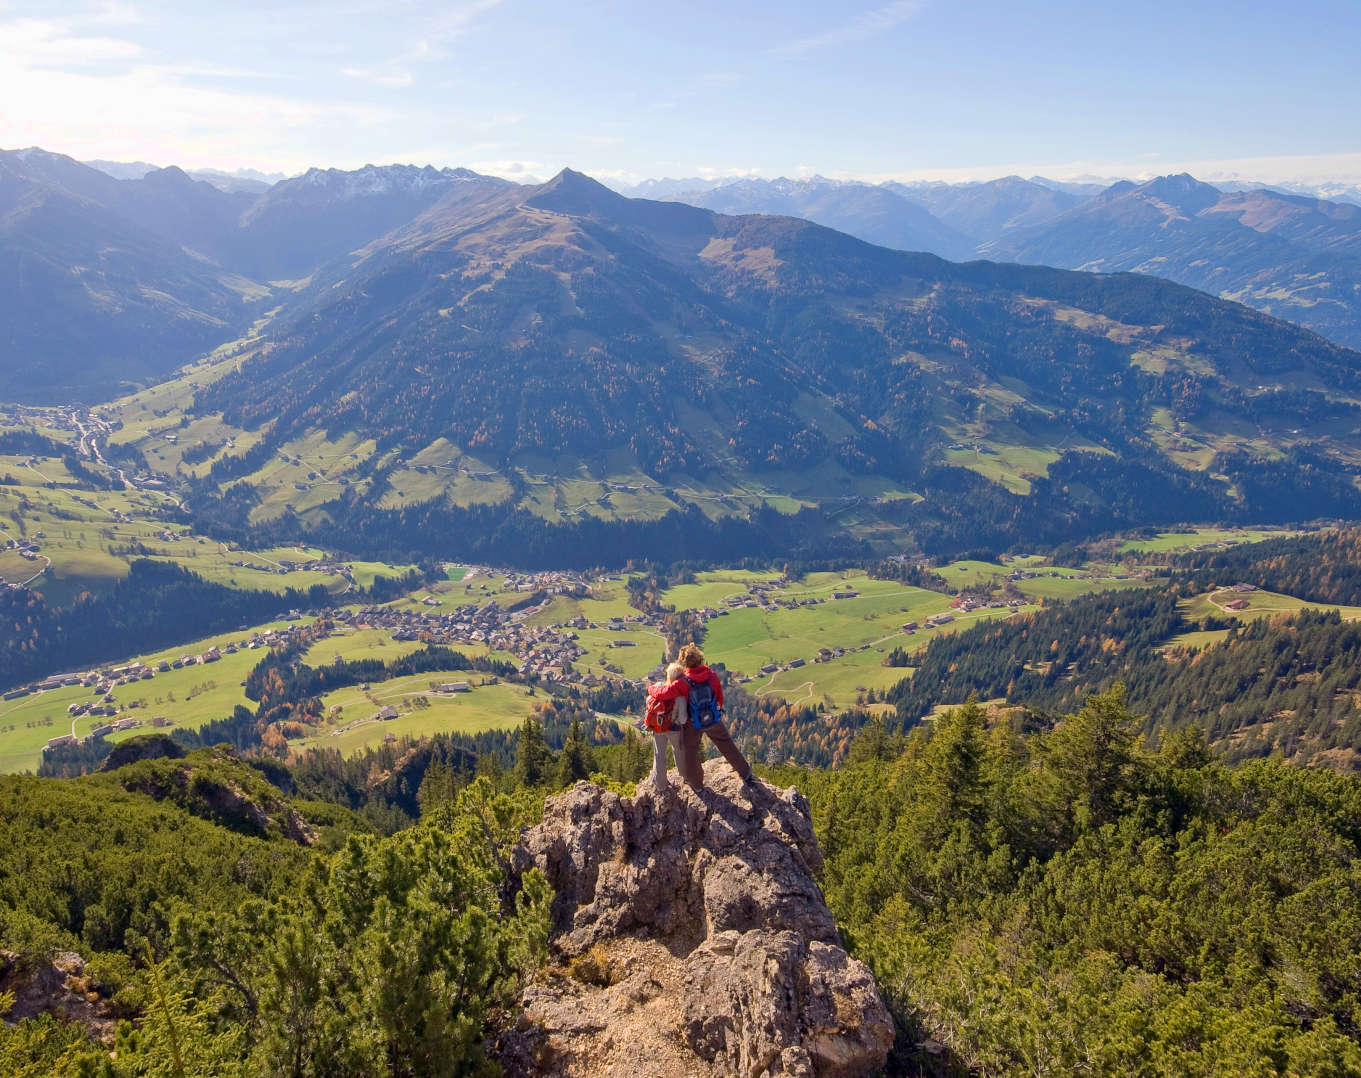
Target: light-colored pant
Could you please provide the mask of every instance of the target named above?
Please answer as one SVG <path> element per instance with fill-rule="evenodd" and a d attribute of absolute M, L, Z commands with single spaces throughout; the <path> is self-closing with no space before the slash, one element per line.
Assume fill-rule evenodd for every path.
<path fill-rule="evenodd" d="M 681 767 L 682 734 L 679 729 L 663 732 L 653 732 L 654 762 L 652 777 L 655 785 L 659 788 L 668 786 L 666 746 L 670 745 L 676 760 L 677 768 Z"/>

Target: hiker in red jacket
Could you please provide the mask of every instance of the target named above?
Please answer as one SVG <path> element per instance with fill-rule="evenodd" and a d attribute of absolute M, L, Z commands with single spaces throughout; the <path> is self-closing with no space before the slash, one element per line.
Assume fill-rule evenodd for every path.
<path fill-rule="evenodd" d="M 755 782 L 750 765 L 733 741 L 722 719 L 708 721 L 703 717 L 706 709 L 701 701 L 712 700 L 716 706 L 715 714 L 721 714 L 723 703 L 723 689 L 719 677 L 705 665 L 703 653 L 697 645 L 690 643 L 680 650 L 679 659 L 685 675 L 664 685 L 657 684 L 649 687 L 648 696 L 661 700 L 672 700 L 684 694 L 689 702 L 690 719 L 682 729 L 682 746 L 677 758 L 677 766 L 683 779 L 695 790 L 704 786 L 700 748 L 701 734 L 706 734 L 746 785 Z"/>

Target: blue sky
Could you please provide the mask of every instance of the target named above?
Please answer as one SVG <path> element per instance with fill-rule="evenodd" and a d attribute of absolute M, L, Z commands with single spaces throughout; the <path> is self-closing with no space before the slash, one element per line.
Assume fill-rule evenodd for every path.
<path fill-rule="evenodd" d="M 515 177 L 551 175 L 564 165 L 622 180 L 664 176 L 820 174 L 864 178 L 985 178 L 1015 172 L 1068 176 L 1147 175 L 1187 168 L 1209 178 L 1361 178 L 1361 81 L 1355 71 L 1361 37 L 1361 4 L 1354 0 L 1305 0 L 1291 5 L 1213 0 L 1019 3 L 993 0 L 891 0 L 887 3 L 695 2 L 679 4 L 527 0 L 272 2 L 0 2 L 0 147 L 36 145 L 81 157 L 290 172 L 312 165 L 347 167 L 396 161 L 468 166 Z"/>

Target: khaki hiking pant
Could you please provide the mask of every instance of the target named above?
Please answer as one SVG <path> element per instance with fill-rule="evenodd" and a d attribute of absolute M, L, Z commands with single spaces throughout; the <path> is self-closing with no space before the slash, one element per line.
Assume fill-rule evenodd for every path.
<path fill-rule="evenodd" d="M 724 723 L 718 722 L 701 731 L 688 722 L 681 732 L 681 750 L 677 757 L 677 765 L 683 779 L 694 789 L 703 788 L 704 778 L 701 763 L 701 736 L 706 734 L 743 781 L 752 773 L 750 765 L 732 739 Z"/>
<path fill-rule="evenodd" d="M 670 746 L 674 755 L 678 769 L 682 768 L 682 732 L 678 729 L 664 732 L 653 732 L 654 764 L 652 774 L 654 782 L 658 788 L 669 786 L 667 758 L 667 747 Z"/>

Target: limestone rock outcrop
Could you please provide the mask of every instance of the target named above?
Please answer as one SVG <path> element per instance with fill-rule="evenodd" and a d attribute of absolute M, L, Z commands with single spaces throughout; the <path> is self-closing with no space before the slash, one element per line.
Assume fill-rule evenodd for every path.
<path fill-rule="evenodd" d="M 92 984 L 86 973 L 85 959 L 71 951 L 41 957 L 0 950 L 0 992 L 13 993 L 13 1004 L 3 1017 L 5 1021 L 13 1023 L 46 1013 L 64 1021 L 80 1022 L 93 1037 L 111 1045 L 117 1024 L 118 1009 L 99 985 Z"/>
<path fill-rule="evenodd" d="M 891 1021 L 868 967 L 847 954 L 814 878 L 822 858 L 802 795 L 761 784 L 746 789 L 724 762 L 711 760 L 705 767 L 707 787 L 698 794 L 679 784 L 661 793 L 646 785 L 631 799 L 583 782 L 547 802 L 542 823 L 524 833 L 512 856 L 512 884 L 532 866 L 543 871 L 555 889 L 551 943 L 557 962 L 525 989 L 521 1021 L 501 1041 L 500 1056 L 510 1078 L 625 1078 L 861 1078 L 881 1069 L 893 1038 Z"/>

